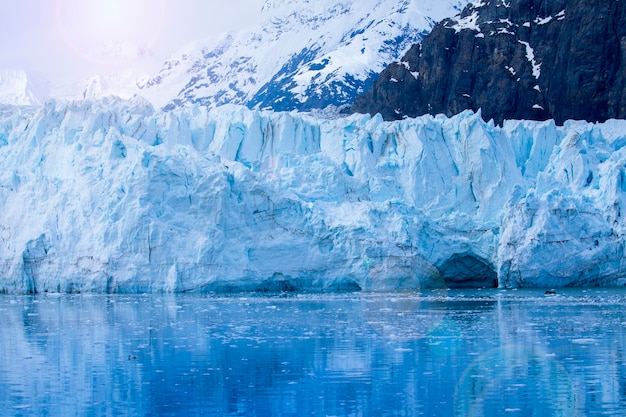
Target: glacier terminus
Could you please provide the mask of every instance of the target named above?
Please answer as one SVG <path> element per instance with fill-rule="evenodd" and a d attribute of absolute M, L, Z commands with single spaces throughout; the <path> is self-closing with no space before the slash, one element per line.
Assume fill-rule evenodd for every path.
<path fill-rule="evenodd" d="M 0 107 L 0 293 L 85 292 L 126 293 L 204 291 L 368 291 L 454 287 L 528 287 L 624 285 L 626 184 L 626 121 L 611 120 L 600 124 L 570 121 L 559 127 L 552 122 L 506 121 L 500 127 L 469 111 L 450 118 L 440 115 L 386 122 L 379 116 L 359 115 L 337 118 L 298 112 L 270 112 L 229 105 L 210 110 L 196 105 L 163 113 L 139 97 L 127 101 L 115 98 L 70 102 L 52 100 L 35 107 Z"/>

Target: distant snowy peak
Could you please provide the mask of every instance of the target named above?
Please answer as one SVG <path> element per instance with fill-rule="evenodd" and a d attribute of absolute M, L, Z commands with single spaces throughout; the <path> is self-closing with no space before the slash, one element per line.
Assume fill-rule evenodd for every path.
<path fill-rule="evenodd" d="M 130 70 L 128 71 L 105 75 L 96 75 L 82 82 L 82 98 L 87 99 L 98 99 L 107 96 L 117 96 L 126 99 L 132 98 L 137 92 L 138 86 L 143 84 L 149 77 L 148 75 L 139 71 L 134 71 Z"/>
<path fill-rule="evenodd" d="M 252 108 L 283 110 L 324 108 L 330 105 L 340 106 L 351 102 L 355 96 L 367 90 L 381 70 L 389 63 L 397 59 L 424 36 L 438 20 L 458 13 L 468 0 L 365 0 L 359 1 L 339 0 L 268 0 L 261 9 L 259 25 L 246 32 L 233 33 L 199 47 L 189 49 L 166 62 L 160 72 L 141 85 L 139 94 L 149 99 L 155 106 L 170 109 L 191 104 L 199 104 L 211 107 L 226 104 L 242 104 Z"/>
<path fill-rule="evenodd" d="M 29 74 L 24 71 L 10 70 L 0 71 L 0 104 L 17 105 L 37 105 L 43 103 L 48 97 L 50 93 L 50 86 L 49 82 L 39 77 Z"/>

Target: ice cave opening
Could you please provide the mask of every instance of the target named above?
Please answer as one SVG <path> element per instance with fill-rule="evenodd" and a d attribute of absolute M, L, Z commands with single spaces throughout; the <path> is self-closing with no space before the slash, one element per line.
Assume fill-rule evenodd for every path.
<path fill-rule="evenodd" d="M 468 288 L 497 288 L 498 284 L 497 274 L 493 267 L 486 262 L 470 254 L 455 254 L 439 267 L 439 269 L 447 288 L 453 289 Z"/>

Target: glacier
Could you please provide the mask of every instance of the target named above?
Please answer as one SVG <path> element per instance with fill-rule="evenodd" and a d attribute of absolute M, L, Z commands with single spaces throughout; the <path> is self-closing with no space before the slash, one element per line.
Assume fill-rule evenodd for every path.
<path fill-rule="evenodd" d="M 626 223 L 622 214 L 626 184 L 626 121 L 611 120 L 601 124 L 570 121 L 559 127 L 554 122 L 506 121 L 500 127 L 469 111 L 450 118 L 438 115 L 385 123 L 380 116 L 359 115 L 337 118 L 294 112 L 270 112 L 229 105 L 210 110 L 195 105 L 163 113 L 139 96 L 128 101 L 110 97 L 98 100 L 46 102 L 43 106 L 1 106 L 0 116 L 0 293 L 84 292 L 133 293 L 201 291 L 377 291 L 453 287 L 540 287 L 626 284 L 624 273 Z"/>

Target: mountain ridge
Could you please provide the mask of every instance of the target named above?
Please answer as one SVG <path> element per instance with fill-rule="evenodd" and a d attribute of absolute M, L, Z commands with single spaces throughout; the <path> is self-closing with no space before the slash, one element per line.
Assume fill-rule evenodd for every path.
<path fill-rule="evenodd" d="M 349 105 L 358 94 L 367 90 L 387 64 L 397 59 L 426 34 L 438 20 L 458 13 L 469 0 L 361 0 L 266 0 L 259 11 L 259 22 L 252 27 L 224 33 L 209 39 L 194 41 L 166 59 L 158 71 L 147 75 L 145 70 L 129 69 L 107 74 L 95 74 L 80 81 L 54 86 L 43 97 L 17 100 L 12 96 L 0 94 L 0 104 L 41 103 L 47 98 L 64 99 L 91 99 L 112 95 L 129 98 L 137 94 L 147 99 L 157 108 L 171 109 L 197 104 L 212 108 L 226 104 L 237 104 L 255 108 L 283 111 L 307 111 Z M 4 85 L 0 79 L 0 92 Z M 13 88 L 4 84 L 5 89 Z"/>
<path fill-rule="evenodd" d="M 241 104 L 252 108 L 305 111 L 330 105 L 339 106 L 351 103 L 356 95 L 367 90 L 381 70 L 424 36 L 436 21 L 459 11 L 468 0 L 449 0 L 445 2 L 406 0 L 389 0 L 349 1 L 326 0 L 318 2 L 304 0 L 286 1 L 268 1 L 262 6 L 260 25 L 244 32 L 226 34 L 199 49 L 190 48 L 167 61 L 159 72 L 141 85 L 139 93 L 160 108 L 171 109 L 190 104 L 200 104 L 211 108 L 225 104 Z"/>
<path fill-rule="evenodd" d="M 623 3 L 607 0 L 594 2 L 555 0 L 521 0 L 514 2 L 503 0 L 484 0 L 467 6 L 459 16 L 440 21 L 420 44 L 414 44 L 401 60 L 388 66 L 368 92 L 358 97 L 353 104 L 352 111 L 372 114 L 380 112 L 386 120 L 440 113 L 450 116 L 466 109 L 480 110 L 487 120 L 492 118 L 500 125 L 504 119 L 553 120 L 560 124 L 569 119 L 582 119 L 593 122 L 626 117 L 626 48 L 626 8 Z"/>

